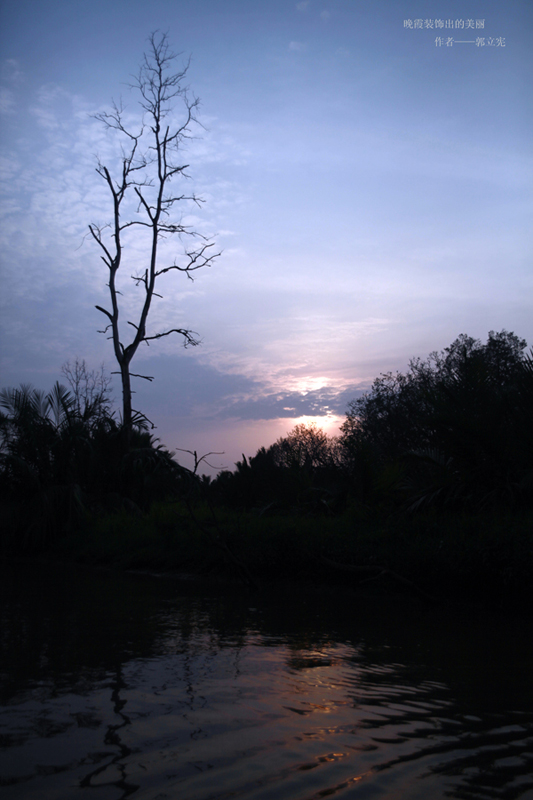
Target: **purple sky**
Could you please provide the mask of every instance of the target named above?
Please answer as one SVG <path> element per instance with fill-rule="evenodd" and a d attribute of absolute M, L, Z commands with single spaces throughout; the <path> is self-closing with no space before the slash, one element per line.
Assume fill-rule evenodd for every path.
<path fill-rule="evenodd" d="M 533 4 L 528 0 L 470 2 L 366 0 L 178 0 L 69 1 L 3 0 L 1 16 L 2 309 L 0 382 L 3 387 L 28 382 L 50 389 L 64 362 L 77 356 L 93 367 L 115 368 L 109 341 L 97 333 L 103 322 L 94 306 L 105 302 L 106 271 L 95 245 L 85 238 L 88 222 L 110 220 L 109 199 L 95 169 L 95 154 L 111 157 L 111 143 L 92 115 L 121 95 L 134 116 L 136 100 L 125 85 L 138 66 L 150 31 L 165 30 L 174 49 L 192 57 L 188 83 L 202 101 L 203 139 L 193 142 L 186 154 L 193 189 L 207 201 L 201 210 L 184 210 L 202 233 L 214 234 L 223 255 L 212 269 L 199 272 L 193 284 L 181 275 L 164 284 L 164 298 L 154 309 L 154 326 L 184 326 L 199 332 L 202 346 L 185 351 L 175 337 L 140 350 L 132 368 L 156 376 L 153 384 L 137 381 L 134 403 L 157 424 L 157 434 L 169 448 L 226 451 L 212 463 L 231 468 L 236 459 L 271 443 L 301 420 L 312 419 L 332 433 L 342 420 L 348 401 L 365 389 L 380 372 L 405 368 L 410 357 L 442 349 L 463 332 L 485 340 L 489 330 L 509 329 L 533 344 L 531 249 Z M 132 249 L 124 280 L 144 263 L 141 247 Z"/>

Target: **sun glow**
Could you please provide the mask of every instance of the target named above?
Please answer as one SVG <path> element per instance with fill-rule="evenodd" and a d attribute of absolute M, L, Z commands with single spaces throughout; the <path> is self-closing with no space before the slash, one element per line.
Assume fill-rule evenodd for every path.
<path fill-rule="evenodd" d="M 316 424 L 317 428 L 321 429 L 329 436 L 337 436 L 339 433 L 340 427 L 344 420 L 344 417 L 337 416 L 332 413 L 328 413 L 325 415 L 321 415 L 315 416 L 305 415 L 295 418 L 290 418 L 286 420 L 290 425 L 290 429 L 297 425 L 303 424 L 308 425 Z"/>
<path fill-rule="evenodd" d="M 313 391 L 330 388 L 331 382 L 328 378 L 321 376 L 313 377 L 315 376 L 307 376 L 303 378 L 295 380 L 293 384 L 290 386 L 290 390 L 298 392 L 303 395 L 305 395 Z"/>

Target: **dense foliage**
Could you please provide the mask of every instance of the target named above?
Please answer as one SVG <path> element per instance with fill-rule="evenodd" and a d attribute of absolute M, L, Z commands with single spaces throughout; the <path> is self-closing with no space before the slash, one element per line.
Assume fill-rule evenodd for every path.
<path fill-rule="evenodd" d="M 125 509 L 139 513 L 154 500 L 171 494 L 182 473 L 168 452 L 159 446 L 147 430 L 144 418 L 140 418 L 131 438 L 124 437 L 124 427 L 114 418 L 106 382 L 95 388 L 92 372 L 81 384 L 75 382 L 72 392 L 57 382 L 48 394 L 27 385 L 14 389 L 5 389 L 0 392 L 0 461 L 3 544 L 11 547 L 40 547 L 79 526 L 90 512 Z"/>
<path fill-rule="evenodd" d="M 337 440 L 330 438 L 313 423 L 309 425 L 299 424 L 285 437 L 281 438 L 267 449 L 262 446 L 254 457 L 247 458 L 243 455 L 242 461 L 237 461 L 235 472 L 223 471 L 210 486 L 210 494 L 217 502 L 234 507 L 256 508 L 263 512 L 295 510 L 300 512 L 314 510 L 329 511 L 335 504 L 339 491 L 339 483 L 342 479 L 340 456 Z"/>
<path fill-rule="evenodd" d="M 428 503 L 455 508 L 514 507 L 531 504 L 533 488 L 533 357 L 525 353 L 526 343 L 511 332 L 490 333 L 486 345 L 464 334 L 441 353 L 432 353 L 427 360 L 412 359 L 407 373 L 385 374 L 376 379 L 369 393 L 351 403 L 341 433 L 345 467 L 351 473 L 354 492 L 368 503 L 385 492 L 405 502 L 411 510 Z"/>

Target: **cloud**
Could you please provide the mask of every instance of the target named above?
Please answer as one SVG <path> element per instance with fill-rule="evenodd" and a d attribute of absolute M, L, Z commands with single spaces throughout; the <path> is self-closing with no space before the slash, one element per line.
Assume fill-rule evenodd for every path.
<path fill-rule="evenodd" d="M 296 4 L 296 7 L 298 11 L 306 11 L 309 6 L 309 0 L 302 0 Z"/>
<path fill-rule="evenodd" d="M 306 49 L 306 45 L 303 43 L 296 41 L 291 41 L 288 48 L 290 51 L 297 52 L 302 52 Z"/>
<path fill-rule="evenodd" d="M 341 390 L 325 387 L 304 393 L 300 392 L 289 392 L 285 393 L 275 392 L 256 398 L 251 397 L 241 398 L 235 395 L 222 398 L 215 416 L 222 419 L 229 418 L 236 418 L 244 420 L 272 420 L 284 417 L 335 417 L 344 415 L 349 402 L 360 395 L 369 388 L 368 386 L 352 385 Z"/>
<path fill-rule="evenodd" d="M 24 76 L 19 66 L 19 62 L 14 59 L 5 59 L 0 66 L 0 78 L 4 84 L 9 84 L 0 87 L 0 114 L 6 116 L 15 114 L 17 102 L 15 92 L 12 90 L 23 82 Z"/>
<path fill-rule="evenodd" d="M 17 59 L 5 59 L 2 63 L 0 70 L 0 76 L 3 81 L 13 84 L 19 84 L 23 82 L 24 78 L 24 74 Z"/>
<path fill-rule="evenodd" d="M 295 418 L 306 416 L 328 419 L 344 415 L 349 402 L 369 388 L 369 383 L 347 383 L 336 385 L 320 385 L 307 391 L 297 390 L 286 391 L 277 386 L 272 386 L 269 380 L 263 380 L 260 374 L 250 375 L 224 372 L 212 365 L 201 360 L 201 349 L 168 353 L 155 355 L 143 352 L 143 357 L 136 362 L 136 371 L 156 376 L 153 384 L 146 386 L 143 381 L 136 381 L 139 406 L 155 408 L 157 414 L 176 414 L 180 416 L 209 420 L 275 420 L 281 418 Z"/>
<path fill-rule="evenodd" d="M 327 21 L 330 19 L 331 15 L 331 14 L 329 11 L 325 10 L 323 10 L 320 15 L 321 19 L 325 21 Z"/>
<path fill-rule="evenodd" d="M 24 137 L 13 143 L 12 150 L 5 145 L 0 156 L 0 171 L 3 176 L 3 197 L 0 212 L 4 219 L 0 241 L 7 274 L 17 271 L 15 265 L 25 258 L 31 266 L 27 272 L 33 275 L 31 287 L 34 293 L 39 291 L 39 286 L 48 281 L 48 274 L 79 270 L 79 258 L 91 258 L 99 264 L 99 253 L 88 243 L 79 255 L 78 249 L 86 237 L 88 222 L 103 224 L 109 221 L 111 210 L 110 197 L 104 182 L 95 171 L 96 155 L 113 170 L 117 165 L 120 154 L 117 144 L 98 122 L 89 116 L 87 103 L 52 83 L 39 88 L 36 99 L 29 111 L 39 124 L 28 127 Z M 199 195 L 213 194 L 221 209 L 225 204 L 234 208 L 243 201 L 233 182 L 216 179 L 199 187 Z M 186 213 L 197 206 L 181 204 L 184 221 L 195 225 L 200 233 L 210 236 L 216 224 L 207 215 Z M 132 242 L 128 242 L 128 255 L 134 270 L 143 258 L 142 250 Z M 101 270 L 91 270 L 95 286 L 101 282 Z M 42 268 L 50 253 L 51 263 L 47 270 Z M 125 212 L 136 214 L 137 202 Z M 162 245 L 163 258 L 169 242 Z M 174 240 L 171 261 L 177 247 Z M 203 193 L 204 185 L 210 190 Z"/>
<path fill-rule="evenodd" d="M 15 113 L 15 108 L 16 104 L 13 92 L 5 87 L 0 87 L 0 113 L 4 115 L 11 115 Z"/>

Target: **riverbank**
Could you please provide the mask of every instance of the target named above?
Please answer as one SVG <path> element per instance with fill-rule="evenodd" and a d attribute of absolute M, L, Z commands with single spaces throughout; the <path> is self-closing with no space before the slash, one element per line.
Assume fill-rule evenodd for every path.
<path fill-rule="evenodd" d="M 254 588 L 273 580 L 318 582 L 326 584 L 368 588 L 378 593 L 415 595 L 430 602 L 463 599 L 496 608 L 516 607 L 533 611 L 533 520 L 530 514 L 421 515 L 411 516 L 372 512 L 359 508 L 351 508 L 336 516 L 307 516 L 295 513 L 277 514 L 242 513 L 199 506 L 191 513 L 184 505 L 177 503 L 154 504 L 149 514 L 135 516 L 124 511 L 88 519 L 73 534 L 50 542 L 46 550 L 49 556 L 79 563 L 105 565 L 123 570 L 163 571 L 239 581 Z"/>

